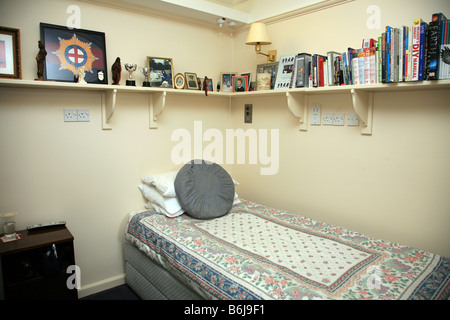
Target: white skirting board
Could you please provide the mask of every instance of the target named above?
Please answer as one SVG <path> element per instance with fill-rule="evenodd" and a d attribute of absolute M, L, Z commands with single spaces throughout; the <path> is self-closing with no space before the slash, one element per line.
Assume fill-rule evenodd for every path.
<path fill-rule="evenodd" d="M 121 285 L 125 283 L 125 273 L 112 277 L 90 284 L 82 286 L 78 291 L 78 298 L 80 299 L 87 296 L 115 287 Z"/>

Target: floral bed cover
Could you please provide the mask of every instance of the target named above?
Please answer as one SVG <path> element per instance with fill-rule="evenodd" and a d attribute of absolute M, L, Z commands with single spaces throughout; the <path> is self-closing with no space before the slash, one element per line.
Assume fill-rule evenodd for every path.
<path fill-rule="evenodd" d="M 265 206 L 243 199 L 240 204 L 234 205 L 229 214 L 213 220 L 196 220 L 186 215 L 170 218 L 152 211 L 133 212 L 127 225 L 126 239 L 136 245 L 154 259 L 181 274 L 210 298 L 239 300 L 274 299 L 288 300 L 295 299 L 379 299 L 387 300 L 406 299 L 449 299 L 450 285 L 450 259 L 400 244 L 372 238 L 359 233 Z"/>

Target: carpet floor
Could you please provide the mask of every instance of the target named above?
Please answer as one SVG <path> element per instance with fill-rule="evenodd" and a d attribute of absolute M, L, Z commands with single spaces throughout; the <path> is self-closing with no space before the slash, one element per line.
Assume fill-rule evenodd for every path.
<path fill-rule="evenodd" d="M 113 288 L 93 294 L 82 298 L 79 300 L 141 300 L 126 283 Z"/>

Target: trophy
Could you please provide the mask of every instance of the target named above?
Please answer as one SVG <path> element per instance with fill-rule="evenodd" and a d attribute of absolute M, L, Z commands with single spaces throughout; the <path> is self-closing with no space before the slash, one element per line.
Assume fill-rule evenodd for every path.
<path fill-rule="evenodd" d="M 140 67 L 140 69 L 145 78 L 144 82 L 143 83 L 143 87 L 150 87 L 150 83 L 149 78 L 150 74 L 150 70 L 151 69 L 147 68 Z"/>
<path fill-rule="evenodd" d="M 129 63 L 125 63 L 127 64 L 124 64 L 125 69 L 129 72 L 129 78 L 130 79 L 126 80 L 126 86 L 135 86 L 135 81 L 133 78 L 132 73 L 137 70 L 137 65 L 135 64 Z"/>

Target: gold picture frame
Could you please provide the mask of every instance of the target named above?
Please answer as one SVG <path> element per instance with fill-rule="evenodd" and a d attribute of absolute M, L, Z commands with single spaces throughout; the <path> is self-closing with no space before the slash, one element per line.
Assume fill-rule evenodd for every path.
<path fill-rule="evenodd" d="M 197 76 L 196 73 L 185 72 L 185 76 L 186 86 L 187 89 L 196 90 L 198 90 L 199 89 Z"/>
<path fill-rule="evenodd" d="M 172 58 L 167 58 L 147 56 L 147 66 L 150 71 L 150 87 L 159 87 L 172 88 L 174 87 L 173 66 L 173 62 Z"/>
<path fill-rule="evenodd" d="M 0 78 L 22 79 L 21 64 L 21 58 L 20 35 L 20 29 L 10 28 L 1 26 L 0 29 Z"/>
<path fill-rule="evenodd" d="M 184 89 L 186 84 L 185 76 L 183 74 L 179 73 L 174 77 L 174 83 L 175 89 Z"/>

